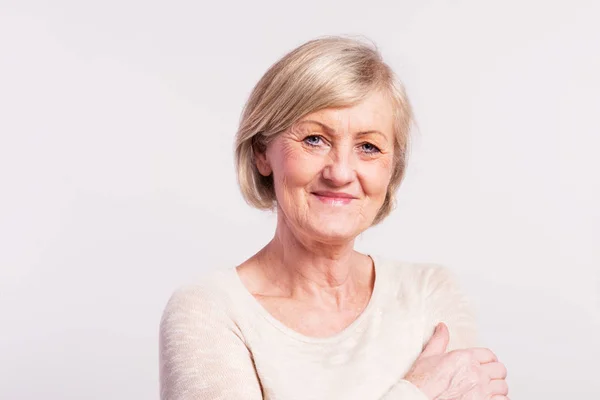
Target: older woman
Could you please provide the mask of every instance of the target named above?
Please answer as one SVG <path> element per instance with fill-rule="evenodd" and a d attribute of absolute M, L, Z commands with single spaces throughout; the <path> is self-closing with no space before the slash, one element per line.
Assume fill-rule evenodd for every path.
<path fill-rule="evenodd" d="M 475 323 L 467 300 L 446 268 L 431 264 L 398 262 L 354 251 L 354 240 L 360 233 L 383 220 L 393 208 L 394 194 L 404 176 L 409 130 L 413 116 L 404 89 L 374 47 L 348 38 L 330 37 L 307 42 L 285 56 L 270 68 L 255 87 L 245 107 L 236 140 L 236 158 L 240 188 L 246 200 L 258 209 L 277 209 L 277 227 L 272 241 L 239 266 L 211 272 L 202 282 L 177 290 L 166 306 L 160 328 L 160 358 L 161 398 L 165 400 L 352 399 L 362 400 L 377 399 L 417 400 L 449 399 L 470 400 L 507 399 L 506 370 L 490 350 L 476 347 Z"/>

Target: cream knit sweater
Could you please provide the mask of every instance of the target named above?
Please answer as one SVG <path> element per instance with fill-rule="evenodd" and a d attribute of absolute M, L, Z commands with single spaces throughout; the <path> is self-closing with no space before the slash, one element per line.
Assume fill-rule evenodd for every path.
<path fill-rule="evenodd" d="M 375 267 L 375 281 L 372 296 L 365 310 L 351 325 L 336 335 L 325 338 L 308 337 L 290 329 L 267 312 L 243 285 L 234 268 L 213 271 L 202 283 L 177 290 L 166 305 L 160 326 L 160 391 L 162 400 L 307 400 L 318 399 L 337 400 L 429 400 L 419 389 L 403 378 L 431 336 L 435 325 L 441 321 L 448 325 L 450 332 L 449 350 L 476 346 L 476 330 L 472 309 L 449 270 L 438 265 L 395 262 L 372 256 Z"/>

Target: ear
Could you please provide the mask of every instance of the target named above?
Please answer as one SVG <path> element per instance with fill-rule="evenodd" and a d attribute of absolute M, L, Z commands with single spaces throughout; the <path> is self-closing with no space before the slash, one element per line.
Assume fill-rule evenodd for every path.
<path fill-rule="evenodd" d="M 253 149 L 256 166 L 260 174 L 266 177 L 272 174 L 272 169 L 268 160 L 266 148 L 260 150 L 255 146 Z"/>

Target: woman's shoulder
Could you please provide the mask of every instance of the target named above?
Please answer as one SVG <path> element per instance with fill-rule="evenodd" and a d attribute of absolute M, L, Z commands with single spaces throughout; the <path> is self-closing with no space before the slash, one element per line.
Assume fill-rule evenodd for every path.
<path fill-rule="evenodd" d="M 464 291 L 458 279 L 458 274 L 443 264 L 428 262 L 412 262 L 388 260 L 380 260 L 384 273 L 388 274 L 387 284 L 389 289 L 388 295 L 393 296 L 404 306 L 411 306 L 416 305 L 421 312 L 427 331 L 424 343 L 430 338 L 434 328 L 439 322 L 445 322 L 450 331 L 450 340 L 449 349 L 473 347 L 477 344 L 477 328 L 475 308 L 471 298 Z"/>
<path fill-rule="evenodd" d="M 457 276 L 450 268 L 443 264 L 434 262 L 422 262 L 400 260 L 376 256 L 376 263 L 379 263 L 379 268 L 389 281 L 399 285 L 410 287 L 417 289 L 435 289 L 445 285 L 455 285 L 457 280 Z"/>
<path fill-rule="evenodd" d="M 463 303 L 469 301 L 460 282 L 458 274 L 443 263 L 406 261 L 387 259 L 378 259 L 384 282 L 382 286 L 386 287 L 387 296 L 394 296 L 403 301 L 416 302 L 426 307 L 438 308 L 440 304 L 453 303 Z"/>
<path fill-rule="evenodd" d="M 194 282 L 182 284 L 175 288 L 170 295 L 164 308 L 160 326 L 171 325 L 173 321 L 183 322 L 184 321 L 190 321 L 198 322 L 209 319 L 219 319 L 223 320 L 227 318 L 231 304 L 232 281 L 232 275 L 236 271 L 232 268 L 222 268 L 206 272 Z"/>

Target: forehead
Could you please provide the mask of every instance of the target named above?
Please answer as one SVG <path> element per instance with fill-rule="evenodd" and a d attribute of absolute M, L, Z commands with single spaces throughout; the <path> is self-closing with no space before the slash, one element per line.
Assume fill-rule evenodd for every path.
<path fill-rule="evenodd" d="M 364 100 L 359 103 L 352 106 L 340 108 L 326 108 L 309 114 L 302 118 L 299 122 L 309 120 L 317 121 L 326 125 L 335 131 L 379 131 L 386 134 L 392 135 L 394 122 L 394 110 L 392 102 L 389 97 L 380 92 L 373 92 L 367 96 Z"/>

